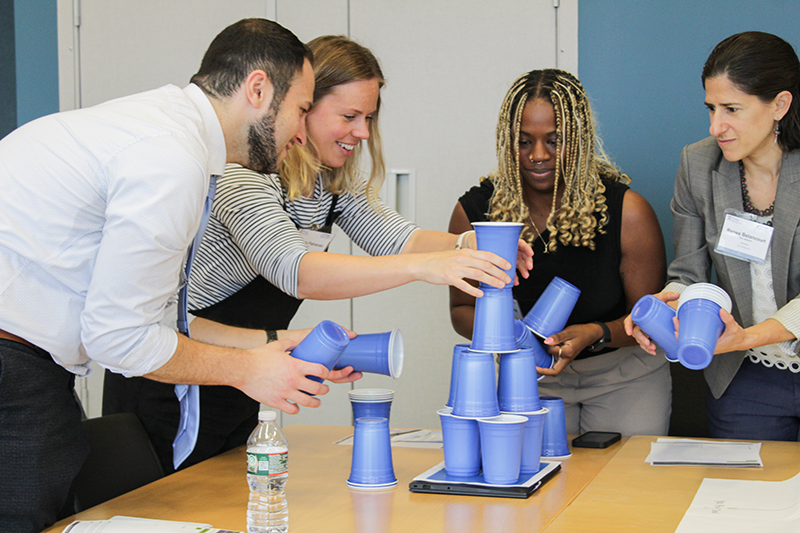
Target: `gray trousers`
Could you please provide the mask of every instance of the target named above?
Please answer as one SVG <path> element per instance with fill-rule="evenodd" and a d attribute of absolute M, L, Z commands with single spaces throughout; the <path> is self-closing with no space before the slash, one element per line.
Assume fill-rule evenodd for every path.
<path fill-rule="evenodd" d="M 55 363 L 47 352 L 0 338 L 0 531 L 17 533 L 38 532 L 55 522 L 67 499 L 70 487 L 88 453 L 88 446 L 81 422 L 81 411 L 73 393 L 74 375 Z"/>
<path fill-rule="evenodd" d="M 579 434 L 588 431 L 616 431 L 625 436 L 634 435 L 667 435 L 671 410 L 671 379 L 668 362 L 660 351 L 656 356 L 649 355 L 637 346 L 629 346 L 594 357 L 573 361 L 559 376 L 542 378 L 539 382 L 540 396 L 556 396 L 564 399 L 567 430 L 568 434 Z"/>

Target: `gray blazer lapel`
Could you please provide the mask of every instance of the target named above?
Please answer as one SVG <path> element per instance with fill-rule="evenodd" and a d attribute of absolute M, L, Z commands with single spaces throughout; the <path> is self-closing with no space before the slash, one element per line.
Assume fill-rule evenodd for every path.
<path fill-rule="evenodd" d="M 717 238 L 721 230 L 725 219 L 725 208 L 733 208 L 739 210 L 743 210 L 738 162 L 732 162 L 722 159 L 718 170 L 712 171 L 712 187 L 714 198 L 714 214 L 717 225 Z M 751 287 L 749 262 L 726 256 L 722 256 L 732 287 Z M 752 296 L 749 290 L 739 295 L 738 302 L 738 319 L 744 327 L 752 326 Z M 737 315 L 735 308 L 733 315 Z"/>
<path fill-rule="evenodd" d="M 782 164 L 781 171 L 776 194 L 775 211 L 773 218 L 774 231 L 772 242 L 772 257 L 773 285 L 778 308 L 783 307 L 787 302 L 787 291 L 790 263 L 791 249 L 800 217 L 800 153 L 787 154 Z"/>

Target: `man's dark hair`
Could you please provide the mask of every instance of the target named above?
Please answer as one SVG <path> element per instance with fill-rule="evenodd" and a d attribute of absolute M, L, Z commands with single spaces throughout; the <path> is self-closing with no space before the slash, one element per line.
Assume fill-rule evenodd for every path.
<path fill-rule="evenodd" d="M 295 77 L 302 70 L 305 59 L 313 61 L 313 53 L 293 33 L 275 22 L 266 19 L 253 18 L 241 20 L 229 26 L 216 36 L 205 53 L 199 71 L 191 78 L 191 82 L 197 85 L 205 92 L 214 97 L 219 98 L 231 96 L 241 85 L 253 70 L 263 70 L 267 75 L 274 89 L 271 106 L 274 110 L 281 104 Z"/>

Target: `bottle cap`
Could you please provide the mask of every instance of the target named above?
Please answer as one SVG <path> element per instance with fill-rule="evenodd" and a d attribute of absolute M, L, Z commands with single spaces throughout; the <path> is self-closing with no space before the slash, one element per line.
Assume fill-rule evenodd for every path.
<path fill-rule="evenodd" d="M 276 420 L 277 416 L 277 412 L 270 410 L 263 410 L 258 412 L 258 417 L 259 421 L 271 421 Z"/>

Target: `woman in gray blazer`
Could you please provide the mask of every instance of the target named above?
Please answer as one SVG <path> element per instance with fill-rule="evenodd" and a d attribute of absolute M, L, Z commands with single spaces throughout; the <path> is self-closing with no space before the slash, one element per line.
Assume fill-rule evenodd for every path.
<path fill-rule="evenodd" d="M 719 43 L 707 60 L 702 75 L 713 136 L 684 148 L 671 204 L 673 215 L 675 258 L 668 270 L 668 285 L 658 296 L 665 301 L 675 301 L 684 288 L 694 283 L 712 281 L 712 267 L 718 283 L 733 299 L 732 313 L 720 312 L 726 327 L 717 344 L 716 355 L 704 372 L 711 391 L 707 403 L 711 435 L 715 437 L 778 440 L 797 440 L 800 427 L 800 362 L 797 339 L 800 335 L 800 150 L 800 63 L 793 47 L 775 35 L 758 32 L 747 32 L 732 36 Z M 740 242 L 749 253 L 730 255 L 719 251 L 719 238 L 727 224 L 763 224 L 771 227 L 770 246 L 759 249 Z M 628 320 L 626 327 L 649 352 L 655 353 L 655 344 Z M 762 226 L 748 226 L 768 233 Z"/>

